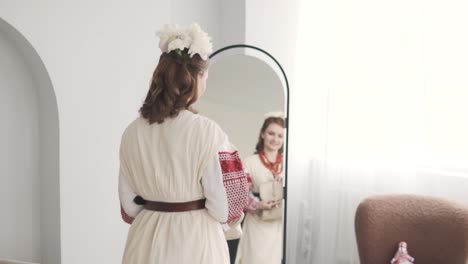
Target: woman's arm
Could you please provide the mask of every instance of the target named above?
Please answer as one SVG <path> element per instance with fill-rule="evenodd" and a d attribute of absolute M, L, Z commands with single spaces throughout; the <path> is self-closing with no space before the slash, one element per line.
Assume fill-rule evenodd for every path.
<path fill-rule="evenodd" d="M 204 187 L 204 193 L 207 200 L 205 204 L 209 212 L 214 218 L 223 223 L 226 222 L 230 223 L 237 220 L 243 216 L 243 211 L 247 204 L 248 190 L 248 179 L 237 151 L 231 143 L 226 143 L 209 163 L 207 167 L 206 172 L 202 179 L 202 183 Z"/>
<path fill-rule="evenodd" d="M 131 224 L 140 211 L 141 211 L 143 207 L 142 205 L 138 205 L 133 201 L 137 195 L 133 190 L 128 181 L 127 177 L 120 173 L 119 178 L 119 197 L 121 210 L 121 214 L 122 218 L 126 223 Z"/>
<path fill-rule="evenodd" d="M 208 164 L 205 173 L 202 178 L 202 183 L 204 190 L 204 195 L 206 199 L 205 205 L 210 215 L 214 217 L 217 221 L 222 222 L 227 222 L 229 212 L 228 201 L 225 188 L 223 184 L 221 167 L 220 167 L 218 155 L 216 155 Z"/>

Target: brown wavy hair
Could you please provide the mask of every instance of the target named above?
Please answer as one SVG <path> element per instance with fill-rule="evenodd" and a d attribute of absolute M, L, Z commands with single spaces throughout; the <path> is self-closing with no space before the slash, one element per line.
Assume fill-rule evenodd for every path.
<path fill-rule="evenodd" d="M 258 154 L 260 152 L 264 150 L 264 139 L 262 138 L 262 134 L 263 134 L 270 124 L 274 123 L 284 128 L 284 119 L 280 117 L 267 117 L 269 118 L 265 119 L 259 134 L 258 141 L 256 145 L 256 150 L 254 153 L 254 154 Z M 283 153 L 284 144 L 284 142 L 282 146 L 279 150 L 279 153 Z"/>
<path fill-rule="evenodd" d="M 209 65 L 208 60 L 203 60 L 197 53 L 191 57 L 186 49 L 179 53 L 172 51 L 169 53 L 163 53 L 160 57 L 159 62 L 153 74 L 149 90 L 142 106 L 139 111 L 142 117 L 148 120 L 150 124 L 156 123 L 162 124 L 167 117 L 176 117 L 181 110 L 185 109 L 196 112 L 191 106 L 198 98 L 198 76 L 208 69 Z"/>

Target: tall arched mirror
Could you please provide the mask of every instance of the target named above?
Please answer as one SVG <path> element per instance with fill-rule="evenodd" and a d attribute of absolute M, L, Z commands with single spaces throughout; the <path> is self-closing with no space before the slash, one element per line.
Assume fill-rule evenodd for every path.
<path fill-rule="evenodd" d="M 284 263 L 286 210 L 287 170 L 287 154 L 288 86 L 287 78 L 281 66 L 273 56 L 264 50 L 250 45 L 232 45 L 218 50 L 211 55 L 209 76 L 206 91 L 195 107 L 201 113 L 215 120 L 225 131 L 229 136 L 231 141 L 239 150 L 245 169 L 250 175 L 252 179 L 252 184 L 250 197 L 251 201 L 242 224 L 242 235 L 240 239 L 228 240 L 231 262 L 239 264 L 246 263 L 269 264 Z"/>

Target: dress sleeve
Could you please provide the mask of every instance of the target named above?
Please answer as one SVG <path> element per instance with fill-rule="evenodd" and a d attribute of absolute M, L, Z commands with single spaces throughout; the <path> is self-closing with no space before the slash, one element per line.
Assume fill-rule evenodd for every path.
<path fill-rule="evenodd" d="M 121 213 L 122 218 L 126 223 L 131 224 L 134 219 L 143 208 L 143 206 L 135 204 L 134 200 L 137 195 L 133 190 L 128 182 L 127 177 L 121 173 L 119 176 L 119 197 L 120 201 Z"/>
<path fill-rule="evenodd" d="M 122 219 L 127 223 L 130 224 L 132 223 L 134 219 L 143 208 L 143 206 L 134 203 L 134 199 L 137 195 L 131 186 L 128 180 L 129 171 L 126 157 L 124 152 L 125 144 L 124 137 L 123 135 L 120 150 L 120 160 L 119 179 L 118 188 L 120 204 L 120 210 Z"/>
<path fill-rule="evenodd" d="M 249 213 L 251 214 L 255 214 L 259 210 L 258 208 L 259 198 L 254 195 L 252 191 L 250 191 L 248 197 L 247 205 L 245 210 Z"/>
<path fill-rule="evenodd" d="M 249 192 L 247 200 L 247 204 L 245 210 L 247 212 L 251 214 L 254 214 L 258 212 L 258 204 L 260 200 L 254 193 L 258 193 L 257 187 L 255 185 L 252 180 L 251 173 L 253 173 L 251 166 L 250 160 L 245 160 L 244 165 L 247 173 L 249 177 Z"/>
<path fill-rule="evenodd" d="M 205 206 L 210 214 L 219 222 L 226 222 L 228 218 L 229 210 L 227 197 L 225 188 L 223 184 L 222 173 L 219 161 L 218 155 L 217 155 L 211 159 L 207 166 L 206 171 L 202 179 L 202 183 L 204 190 L 204 194 L 206 199 Z"/>
<path fill-rule="evenodd" d="M 205 174 L 202 179 L 202 183 L 204 187 L 204 194 L 207 200 L 206 205 L 209 212 L 214 218 L 223 223 L 227 222 L 229 223 L 237 220 L 243 216 L 243 212 L 247 204 L 249 187 L 248 186 L 248 178 L 241 161 L 238 152 L 234 146 L 228 142 L 226 142 L 208 164 Z"/>

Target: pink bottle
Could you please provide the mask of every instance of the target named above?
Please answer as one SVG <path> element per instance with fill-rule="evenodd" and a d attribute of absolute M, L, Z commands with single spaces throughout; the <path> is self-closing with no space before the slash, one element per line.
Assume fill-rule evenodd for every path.
<path fill-rule="evenodd" d="M 398 250 L 393 258 L 390 263 L 393 264 L 410 264 L 414 263 L 414 258 L 409 255 L 407 249 L 407 243 L 405 242 L 401 242 L 400 241 Z"/>

